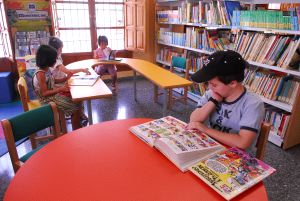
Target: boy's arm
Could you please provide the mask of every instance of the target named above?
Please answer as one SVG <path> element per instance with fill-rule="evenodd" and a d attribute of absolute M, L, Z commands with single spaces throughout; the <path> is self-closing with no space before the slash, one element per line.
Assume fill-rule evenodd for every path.
<path fill-rule="evenodd" d="M 226 133 L 222 132 L 212 128 L 210 128 L 203 124 L 198 122 L 198 129 L 203 132 L 205 133 L 219 142 L 225 145 L 232 147 L 237 147 L 242 149 L 246 149 L 251 145 L 257 134 L 253 131 L 247 130 L 242 128 L 238 134 Z"/>
<path fill-rule="evenodd" d="M 202 106 L 193 111 L 190 117 L 190 122 L 203 122 L 207 120 L 211 113 L 215 111 L 217 104 L 221 102 L 224 99 L 220 95 L 212 91 L 210 91 L 210 95 L 205 94 L 201 99 L 204 99 L 205 102 L 201 104 Z"/>

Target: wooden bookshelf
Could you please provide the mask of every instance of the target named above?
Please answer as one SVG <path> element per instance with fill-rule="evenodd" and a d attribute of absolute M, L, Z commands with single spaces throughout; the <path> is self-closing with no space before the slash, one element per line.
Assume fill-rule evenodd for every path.
<path fill-rule="evenodd" d="M 283 149 L 287 149 L 296 145 L 300 143 L 300 124 L 297 122 L 300 122 L 300 103 L 300 90 L 299 87 L 296 93 L 296 97 L 293 105 L 288 104 L 280 101 L 276 101 L 268 99 L 260 95 L 261 98 L 266 104 L 271 105 L 284 111 L 291 113 L 288 126 L 287 131 L 283 139 L 278 138 L 275 133 L 270 134 L 270 141 L 277 145 L 282 147 Z M 248 31 L 268 34 L 289 35 L 295 36 L 300 35 L 300 31 L 296 30 L 287 30 L 264 28 L 249 27 L 237 26 L 215 25 L 211 25 L 202 23 L 186 22 L 163 22 L 156 20 L 156 31 L 157 33 L 160 27 L 164 27 L 168 28 L 172 32 L 176 32 L 185 33 L 187 27 L 192 27 L 204 29 L 209 30 L 230 30 L 234 32 Z M 209 51 L 202 49 L 187 47 L 185 45 L 181 45 L 169 43 L 158 40 L 156 42 L 155 55 L 163 48 L 167 47 L 173 48 L 178 51 L 179 50 L 184 50 L 206 55 L 209 55 L 213 53 L 213 51 Z M 300 71 L 280 67 L 257 62 L 253 61 L 248 61 L 250 65 L 258 69 L 262 69 L 274 71 L 279 72 L 296 77 L 298 82 L 300 78 Z M 179 7 L 181 2 L 175 2 L 173 1 L 160 3 L 158 0 L 156 6 L 156 11 L 167 10 L 173 10 Z M 200 96 L 189 91 L 188 96 L 191 100 L 198 101 Z M 156 58 L 156 62 L 164 66 L 168 66 L 171 64 L 159 58 Z M 240 1 L 246 3 L 250 1 Z M 174 27 L 176 27 L 177 31 L 174 31 Z M 193 3 L 196 1 L 190 1 Z M 194 72 L 190 72 L 191 75 Z"/>

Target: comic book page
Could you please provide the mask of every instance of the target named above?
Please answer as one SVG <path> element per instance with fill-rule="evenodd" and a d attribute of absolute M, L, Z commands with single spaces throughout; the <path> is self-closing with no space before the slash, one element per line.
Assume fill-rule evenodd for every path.
<path fill-rule="evenodd" d="M 154 146 L 164 154 L 168 158 L 180 169 L 185 172 L 189 166 L 201 160 L 204 156 L 208 156 L 208 154 L 215 153 L 215 151 L 223 149 L 223 146 L 218 143 L 203 133 L 199 131 L 195 130 L 186 130 L 186 126 L 187 124 L 171 116 L 168 116 L 163 118 L 154 120 L 143 124 L 131 127 L 130 131 L 152 147 Z"/>
<path fill-rule="evenodd" d="M 251 157 L 245 152 L 239 149 L 235 148 L 230 148 L 206 159 L 189 168 L 194 174 L 206 183 L 226 199 L 229 200 L 233 198 L 248 189 L 252 186 L 256 184 L 271 174 L 276 171 L 276 170 L 263 162 L 255 158 Z"/>

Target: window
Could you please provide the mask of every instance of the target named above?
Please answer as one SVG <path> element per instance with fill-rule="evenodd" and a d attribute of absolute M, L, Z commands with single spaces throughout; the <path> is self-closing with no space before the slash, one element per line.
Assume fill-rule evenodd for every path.
<path fill-rule="evenodd" d="M 280 10 L 280 5 L 282 4 L 278 3 L 269 3 L 268 5 L 268 9 Z"/>
<path fill-rule="evenodd" d="M 124 49 L 124 0 L 73 0 L 69 1 L 61 0 L 56 0 L 52 2 L 52 8 L 54 23 L 55 34 L 59 36 L 64 43 L 63 53 L 80 52 L 91 52 L 94 47 L 95 49 L 97 42 L 97 37 L 100 35 L 106 35 L 109 40 L 109 46 L 113 49 Z"/>
<path fill-rule="evenodd" d="M 12 57 L 12 51 L 11 44 L 8 31 L 6 20 L 6 17 L 4 7 L 3 0 L 0 0 L 0 20 L 0 57 Z"/>
<path fill-rule="evenodd" d="M 95 8 L 97 36 L 102 35 L 104 35 L 108 37 L 109 42 L 109 46 L 113 49 L 124 49 L 124 4 L 123 0 L 109 0 L 111 1 L 96 0 Z"/>

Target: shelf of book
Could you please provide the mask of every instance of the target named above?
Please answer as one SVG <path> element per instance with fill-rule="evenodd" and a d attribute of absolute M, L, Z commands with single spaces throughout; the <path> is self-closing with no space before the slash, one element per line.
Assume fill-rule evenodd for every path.
<path fill-rule="evenodd" d="M 300 31 L 296 30 L 292 30 L 278 29 L 262 28 L 253 27 L 237 26 L 231 26 L 231 30 L 237 30 L 254 31 L 266 33 L 281 34 L 299 35 L 300 35 Z"/>
<path fill-rule="evenodd" d="M 269 28 L 231 25 L 229 26 L 222 23 L 222 21 L 227 23 L 226 19 L 221 20 L 219 25 L 210 25 L 200 20 L 200 14 L 195 14 L 197 10 L 197 3 L 193 1 L 187 2 L 165 4 L 160 8 L 157 9 L 157 17 L 162 17 L 156 20 L 158 35 L 156 50 L 158 52 L 162 49 L 168 49 L 172 51 L 188 50 L 197 53 L 201 53 L 200 58 L 204 55 L 209 55 L 214 52 L 207 49 L 219 49 L 218 45 L 224 41 L 216 35 L 207 33 L 203 34 L 203 32 L 213 31 L 222 32 L 228 29 L 236 36 L 230 41 L 237 45 L 232 48 L 239 52 L 246 58 L 250 65 L 260 71 L 259 69 L 264 69 L 268 76 L 264 78 L 270 84 L 267 86 L 272 86 L 270 80 L 278 79 L 282 76 L 288 78 L 293 77 L 289 84 L 294 85 L 295 90 L 288 90 L 294 92 L 292 100 L 290 94 L 278 93 L 285 100 L 271 100 L 270 93 L 268 99 L 259 94 L 265 94 L 262 87 L 258 88 L 258 94 L 264 102 L 282 111 L 282 115 L 289 112 L 291 117 L 288 122 L 288 128 L 286 133 L 284 139 L 281 139 L 281 143 L 273 143 L 286 149 L 300 143 L 300 137 L 295 129 L 299 127 L 297 123 L 300 121 L 300 108 L 296 105 L 300 100 L 300 92 L 294 83 L 299 82 L 300 76 L 300 67 L 293 65 L 296 63 L 289 65 L 294 58 L 296 50 L 300 43 L 300 33 L 299 26 L 293 26 L 294 22 L 290 21 L 285 24 L 281 24 L 282 21 L 274 22 L 265 26 Z M 263 50 L 264 52 L 271 52 L 271 55 L 262 60 L 254 57 L 255 53 L 253 47 L 256 47 L 250 42 L 256 40 L 259 35 L 254 33 L 260 33 L 266 42 L 270 35 L 276 36 L 272 41 L 276 46 L 265 46 L 270 49 Z M 238 38 L 249 33 L 251 37 L 245 38 L 248 46 L 238 49 Z M 196 102 L 199 100 L 199 96 L 189 90 L 188 97 Z M 249 21 L 240 21 L 241 25 L 247 23 L 259 23 L 255 20 L 270 20 L 271 19 L 260 19 L 259 17 Z M 171 65 L 159 56 L 157 62 L 166 66 Z M 159 53 L 170 58 L 172 55 L 167 52 L 167 54 Z M 265 85 L 266 81 L 258 80 L 261 85 Z M 215 43 L 214 48 L 211 47 L 211 42 Z M 193 12 L 187 12 L 183 9 L 191 10 Z M 288 27 L 288 29 L 280 29 L 280 27 Z M 205 49 L 193 48 L 198 46 Z M 197 63 L 198 59 L 192 62 Z M 200 13 L 200 1 L 199 3 L 199 11 Z M 232 46 L 228 46 L 230 50 Z M 262 50 L 261 46 L 258 50 Z M 256 42 L 259 44 L 263 42 Z M 286 101 L 289 99 L 293 101 Z"/>
<path fill-rule="evenodd" d="M 248 63 L 255 66 L 260 67 L 267 69 L 273 70 L 281 72 L 288 74 L 293 75 L 300 77 L 300 71 L 292 70 L 287 69 L 278 67 L 277 66 L 273 66 L 269 65 L 256 62 L 251 61 L 247 61 L 250 62 Z"/>
<path fill-rule="evenodd" d="M 167 46 L 179 48 L 189 50 L 200 53 L 207 54 L 209 55 L 213 53 L 214 52 L 212 52 L 205 50 L 204 50 L 193 48 L 183 46 L 171 44 L 162 42 L 158 42 L 158 44 L 165 45 Z"/>
<path fill-rule="evenodd" d="M 268 104 L 276 107 L 288 112 L 291 112 L 292 110 L 292 106 L 285 103 L 279 102 L 280 101 L 275 101 L 265 98 L 262 96 L 259 97 L 264 101 L 262 102 L 264 102 Z"/>
<path fill-rule="evenodd" d="M 263 68 L 277 71 L 292 75 L 294 75 L 298 77 L 300 77 L 300 71 L 292 70 L 269 65 L 256 62 L 252 61 L 248 61 L 249 64 L 259 67 Z M 213 53 L 213 52 L 208 51 L 199 49 L 193 48 L 177 45 L 160 42 L 157 43 L 159 44 L 168 46 L 173 47 L 184 49 L 192 51 L 209 55 Z M 166 65 L 170 65 L 170 64 L 165 62 L 161 60 L 159 60 L 156 62 Z"/>

